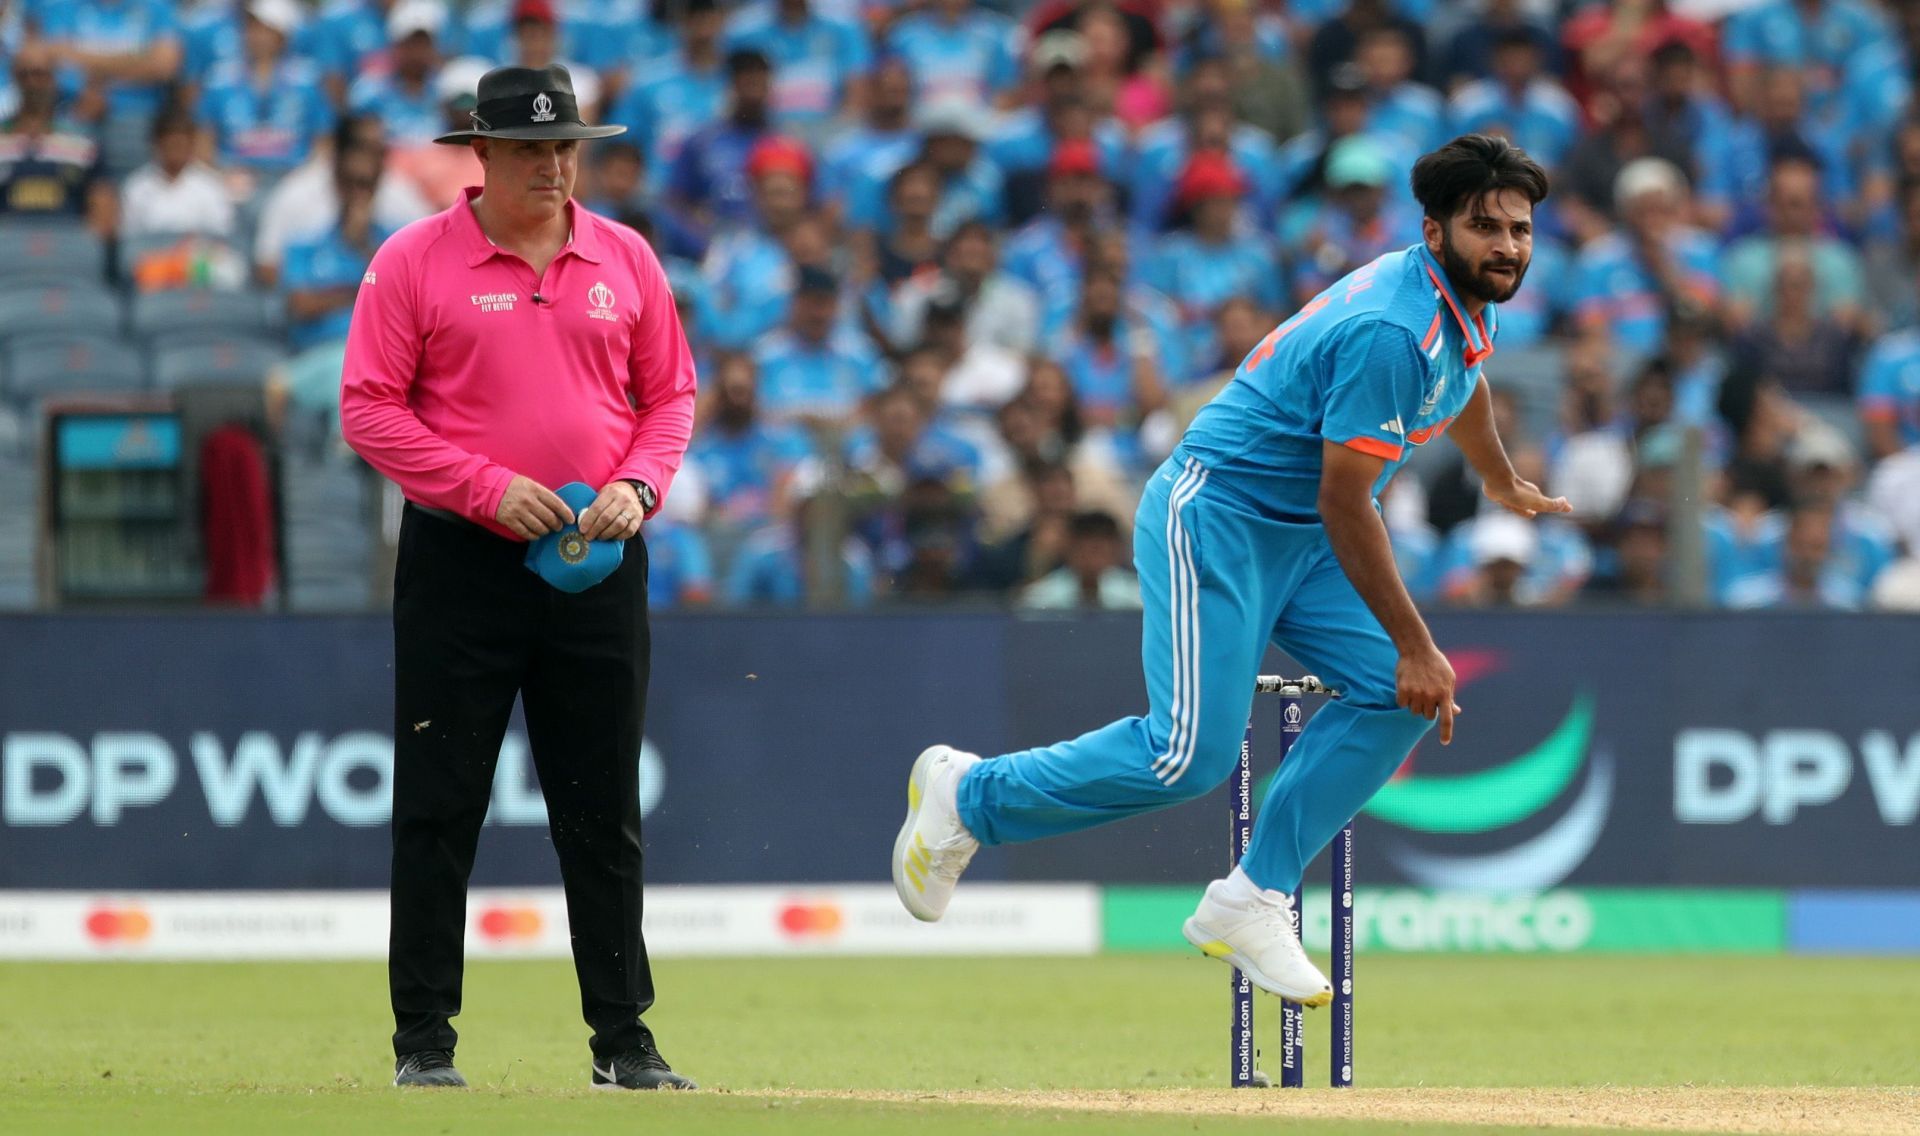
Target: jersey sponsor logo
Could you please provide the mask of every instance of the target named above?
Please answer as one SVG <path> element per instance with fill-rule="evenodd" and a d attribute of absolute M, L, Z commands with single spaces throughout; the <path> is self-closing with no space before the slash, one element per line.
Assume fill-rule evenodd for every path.
<path fill-rule="evenodd" d="M 517 293 L 496 293 L 475 294 L 470 296 L 471 303 L 483 312 L 513 311 L 518 298 Z"/>
<path fill-rule="evenodd" d="M 362 283 L 370 287 L 376 283 L 376 273 L 372 270 L 367 270 L 363 276 Z"/>

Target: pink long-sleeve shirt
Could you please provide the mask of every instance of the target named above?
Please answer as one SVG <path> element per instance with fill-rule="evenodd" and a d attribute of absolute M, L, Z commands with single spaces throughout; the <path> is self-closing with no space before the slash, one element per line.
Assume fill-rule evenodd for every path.
<path fill-rule="evenodd" d="M 490 243 L 469 204 L 480 191 L 471 187 L 451 209 L 401 228 L 377 251 L 359 289 L 348 335 L 341 398 L 341 423 L 347 443 L 414 502 L 458 514 L 508 537 L 494 517 L 512 476 L 522 474 L 551 489 L 578 480 L 598 489 L 623 478 L 644 482 L 664 501 L 690 439 L 697 378 L 663 269 L 641 236 L 569 202 L 573 236 L 540 278 L 524 260 Z"/>

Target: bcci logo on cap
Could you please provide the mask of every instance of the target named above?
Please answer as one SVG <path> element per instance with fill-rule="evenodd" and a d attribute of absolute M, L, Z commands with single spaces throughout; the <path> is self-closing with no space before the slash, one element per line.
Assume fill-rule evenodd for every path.
<path fill-rule="evenodd" d="M 548 94 L 543 92 L 536 95 L 532 104 L 532 110 L 531 121 L 535 123 L 545 123 L 554 121 L 556 117 L 551 99 Z"/>
<path fill-rule="evenodd" d="M 597 282 L 589 291 L 587 298 L 592 306 L 587 314 L 594 319 L 613 321 L 618 319 L 617 314 L 612 310 L 616 300 L 615 294 L 602 282 Z"/>
<path fill-rule="evenodd" d="M 576 530 L 561 533 L 556 545 L 556 550 L 562 561 L 569 565 L 578 564 L 585 560 L 589 551 L 589 541 Z"/>

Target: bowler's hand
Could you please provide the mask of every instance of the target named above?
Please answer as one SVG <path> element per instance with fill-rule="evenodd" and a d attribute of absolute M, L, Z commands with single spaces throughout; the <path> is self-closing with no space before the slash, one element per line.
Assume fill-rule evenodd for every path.
<path fill-rule="evenodd" d="M 602 489 L 592 504 L 581 513 L 579 530 L 590 540 L 628 540 L 640 531 L 644 517 L 644 511 L 637 492 L 631 483 L 620 479 Z"/>
<path fill-rule="evenodd" d="M 533 541 L 548 533 L 557 531 L 574 520 L 572 510 L 553 492 L 532 479 L 522 475 L 515 475 L 511 480 L 496 512 L 496 521 L 522 539 Z"/>
<path fill-rule="evenodd" d="M 1516 476 L 1504 484 L 1486 483 L 1484 493 L 1488 498 L 1521 517 L 1532 518 L 1541 513 L 1572 513 L 1572 507 L 1565 497 L 1547 498 L 1535 483 Z"/>
<path fill-rule="evenodd" d="M 1437 648 L 1429 647 L 1424 650 L 1403 655 L 1396 666 L 1397 704 L 1429 720 L 1438 719 L 1440 740 L 1443 745 L 1450 744 L 1455 716 L 1462 712 L 1454 701 L 1455 675 L 1449 662 Z"/>

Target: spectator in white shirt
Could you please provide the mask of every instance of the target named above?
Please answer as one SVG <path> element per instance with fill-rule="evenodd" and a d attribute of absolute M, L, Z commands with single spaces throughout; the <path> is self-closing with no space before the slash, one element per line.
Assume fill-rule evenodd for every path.
<path fill-rule="evenodd" d="M 378 114 L 343 114 L 336 127 L 330 148 L 319 152 L 279 181 L 267 199 L 258 222 L 253 253 L 255 276 L 263 286 L 277 287 L 283 255 L 288 246 L 331 230 L 338 218 L 339 204 L 335 188 L 333 155 L 347 148 L 364 147 L 378 154 L 383 171 L 373 203 L 375 227 L 390 233 L 435 211 L 408 179 L 386 169 L 387 134 Z"/>
<path fill-rule="evenodd" d="M 235 207 L 218 172 L 195 157 L 197 131 L 192 116 L 181 107 L 168 107 L 156 118 L 153 129 L 153 155 L 150 161 L 130 174 L 121 188 L 122 207 L 121 234 L 133 238 L 161 235 L 196 234 L 225 239 L 233 234 Z"/>

